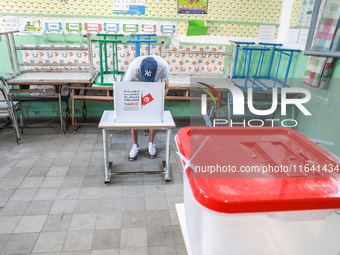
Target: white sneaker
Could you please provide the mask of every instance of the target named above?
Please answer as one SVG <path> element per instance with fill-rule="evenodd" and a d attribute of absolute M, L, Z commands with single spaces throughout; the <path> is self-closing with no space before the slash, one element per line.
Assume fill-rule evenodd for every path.
<path fill-rule="evenodd" d="M 154 143 L 150 142 L 147 148 L 148 153 L 148 157 L 151 159 L 153 159 L 157 156 L 156 151 L 156 145 Z"/>
<path fill-rule="evenodd" d="M 137 158 L 137 156 L 140 151 L 139 146 L 137 144 L 133 144 L 131 149 L 129 155 L 128 159 L 131 161 L 135 161 Z"/>

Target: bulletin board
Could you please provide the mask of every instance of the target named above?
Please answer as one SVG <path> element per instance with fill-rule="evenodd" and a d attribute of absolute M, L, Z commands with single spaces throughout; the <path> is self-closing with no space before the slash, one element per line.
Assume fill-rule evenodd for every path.
<path fill-rule="evenodd" d="M 157 0 L 146 0 L 145 9 L 145 15 L 140 16 L 123 14 L 117 15 L 113 13 L 113 0 L 107 0 L 96 1 L 90 0 L 69 0 L 65 1 L 55 0 L 42 0 L 38 1 L 16 0 L 4 0 L 0 2 L 0 16 L 10 15 L 21 16 L 32 16 L 37 15 L 45 17 L 85 18 L 102 19 L 141 19 L 146 20 L 169 21 L 178 22 L 178 34 L 186 34 L 186 20 L 191 19 L 203 19 L 207 20 L 209 26 L 208 35 L 226 36 L 257 37 L 258 33 L 259 25 L 278 25 L 279 24 L 283 0 L 269 0 L 265 1 L 261 0 L 222 0 L 209 0 L 208 14 L 203 15 L 199 14 L 181 14 L 177 13 L 177 5 L 178 1 L 173 0 L 169 1 Z"/>

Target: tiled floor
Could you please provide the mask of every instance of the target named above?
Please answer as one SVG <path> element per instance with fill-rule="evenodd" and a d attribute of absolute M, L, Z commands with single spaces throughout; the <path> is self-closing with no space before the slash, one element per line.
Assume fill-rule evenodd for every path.
<path fill-rule="evenodd" d="M 178 129 L 174 130 L 171 142 L 171 183 L 165 183 L 163 177 L 159 175 L 125 176 L 113 177 L 110 184 L 104 184 L 103 149 L 101 130 L 96 127 L 83 127 L 74 135 L 70 133 L 63 135 L 52 129 L 25 129 L 20 145 L 16 144 L 12 129 L 0 129 L 0 254 L 83 255 L 138 255 L 142 254 L 159 255 L 186 254 L 174 204 L 183 202 L 182 168 L 179 160 L 175 153 L 174 135 Z M 161 160 L 165 159 L 166 132 L 157 132 L 155 141 L 159 157 L 153 161 L 147 158 L 146 147 L 149 136 L 139 136 L 142 150 L 136 162 L 127 162 L 127 155 L 132 143 L 129 131 L 111 132 L 110 160 L 114 162 L 114 171 L 150 170 L 161 170 Z"/>

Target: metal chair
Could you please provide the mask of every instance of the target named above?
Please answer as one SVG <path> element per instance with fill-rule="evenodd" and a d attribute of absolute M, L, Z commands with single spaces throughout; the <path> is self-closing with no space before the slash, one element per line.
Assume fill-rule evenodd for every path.
<path fill-rule="evenodd" d="M 24 121 L 24 117 L 21 104 L 19 101 L 12 101 L 9 91 L 9 87 L 5 80 L 1 78 L 0 79 L 0 92 L 1 90 L 0 97 L 0 118 L 7 118 L 8 122 L 7 121 L 6 126 L 10 121 L 9 117 L 11 117 L 14 131 L 16 138 L 17 143 L 19 144 L 20 136 L 18 124 L 16 114 L 17 111 L 20 111 L 21 133 L 23 133 Z"/>

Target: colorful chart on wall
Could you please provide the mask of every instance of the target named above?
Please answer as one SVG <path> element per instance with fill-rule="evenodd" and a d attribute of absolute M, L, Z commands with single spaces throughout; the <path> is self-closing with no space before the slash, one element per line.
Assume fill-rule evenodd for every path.
<path fill-rule="evenodd" d="M 140 32 L 143 34 L 156 34 L 158 29 L 157 30 L 158 25 L 157 22 L 145 22 L 141 21 L 140 24 Z"/>
<path fill-rule="evenodd" d="M 44 19 L 44 24 L 43 26 L 46 33 L 62 33 L 63 31 L 63 21 L 61 18 L 60 20 L 54 19 Z"/>
<path fill-rule="evenodd" d="M 313 8 L 315 1 L 316 0 L 303 0 L 300 13 L 298 22 L 298 26 L 309 27 L 311 18 L 312 16 Z"/>
<path fill-rule="evenodd" d="M 43 31 L 43 24 L 42 19 L 38 18 L 25 18 L 27 19 L 22 19 L 22 32 L 33 34 L 41 34 Z"/>
<path fill-rule="evenodd" d="M 113 0 L 113 13 L 116 14 L 122 14 L 141 15 L 145 15 L 145 0 Z"/>
<path fill-rule="evenodd" d="M 159 34 L 165 36 L 177 36 L 177 23 L 172 23 L 169 22 L 165 23 L 160 23 L 159 28 Z"/>
<path fill-rule="evenodd" d="M 88 21 L 84 21 L 84 28 L 85 32 L 89 33 L 94 34 L 100 33 L 102 30 L 102 23 L 101 21 L 89 20 Z"/>
<path fill-rule="evenodd" d="M 83 28 L 83 22 L 80 20 L 65 20 L 65 33 L 70 34 L 80 34 L 82 32 Z"/>
<path fill-rule="evenodd" d="M 131 21 L 132 22 L 127 21 L 123 21 L 125 20 L 121 21 L 122 33 L 127 35 L 132 34 L 137 34 L 139 31 L 139 22 L 135 22 Z"/>
<path fill-rule="evenodd" d="M 178 9 L 178 13 L 183 14 L 207 14 L 208 6 L 208 0 L 178 0 L 178 4 L 177 9 Z"/>
<path fill-rule="evenodd" d="M 103 22 L 103 32 L 107 34 L 117 34 L 119 33 L 119 29 L 120 23 L 119 21 L 110 21 L 108 20 Z"/>

